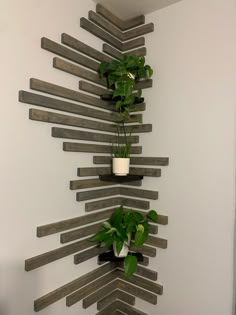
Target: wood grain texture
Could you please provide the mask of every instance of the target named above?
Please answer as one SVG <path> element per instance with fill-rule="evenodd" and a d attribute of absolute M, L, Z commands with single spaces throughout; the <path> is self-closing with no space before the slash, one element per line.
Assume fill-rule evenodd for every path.
<path fill-rule="evenodd" d="M 71 229 L 88 224 L 107 219 L 111 216 L 115 209 L 116 208 L 112 208 L 104 211 L 98 212 L 92 214 L 80 216 L 73 218 L 59 221 L 37 227 L 37 237 L 42 237 L 57 233 Z"/>
<path fill-rule="evenodd" d="M 117 137 L 114 135 L 107 134 L 103 134 L 85 131 L 70 129 L 54 127 L 52 127 L 52 136 L 54 137 L 68 139 L 84 140 L 96 142 L 100 142 L 113 143 L 117 142 Z M 128 138 L 128 142 L 134 144 L 139 142 L 139 137 L 137 136 L 131 136 L 129 137 Z M 120 137 L 119 139 L 120 143 L 125 143 L 125 139 L 124 137 Z"/>
<path fill-rule="evenodd" d="M 158 304 L 157 303 L 157 295 L 152 293 L 149 291 L 145 290 L 142 288 L 125 281 L 119 279 L 117 283 L 117 288 L 121 290 L 129 293 L 132 292 L 132 296 L 133 295 L 141 299 L 154 305 Z"/>
<path fill-rule="evenodd" d="M 100 254 L 104 253 L 107 249 L 103 247 L 98 247 L 96 246 L 89 249 L 75 255 L 74 258 L 74 264 L 79 264 L 90 259 L 99 255 Z"/>
<path fill-rule="evenodd" d="M 116 123 L 121 121 L 121 117 L 119 113 L 111 112 L 107 112 L 91 108 L 77 104 L 66 101 L 45 96 L 25 91 L 19 91 L 19 102 L 35 105 L 46 108 L 54 109 L 60 111 L 67 112 L 79 115 L 107 121 Z M 131 121 L 139 121 L 139 116 L 131 115 Z M 73 99 L 79 101 L 79 96 L 76 91 L 75 95 L 71 90 L 74 95 Z M 59 94 L 63 97 L 69 98 L 68 94 Z M 56 95 L 57 96 L 58 92 Z"/>
<path fill-rule="evenodd" d="M 127 304 L 122 301 L 117 299 L 117 300 L 108 305 L 107 307 L 96 314 L 97 315 L 102 315 L 115 314 L 115 315 L 119 314 L 138 315 L 149 315 Z M 111 312 L 114 308 L 114 310 L 111 314 Z"/>
<path fill-rule="evenodd" d="M 111 198 L 99 200 L 94 202 L 90 202 L 85 204 L 85 211 L 88 212 L 97 210 L 110 207 L 111 206 L 117 206 L 122 205 L 130 207 L 132 207 L 140 209 L 149 209 L 150 207 L 150 205 L 148 201 L 146 201 L 135 199 L 128 198 L 122 197 L 113 197 L 115 198 Z"/>
<path fill-rule="evenodd" d="M 138 16 L 128 20 L 122 20 L 115 15 L 110 11 L 100 4 L 97 4 L 96 8 L 96 12 L 112 23 L 118 28 L 123 31 L 139 26 L 145 23 L 145 16 L 143 15 Z"/>
<path fill-rule="evenodd" d="M 100 64 L 92 59 L 89 58 L 74 51 L 51 40 L 47 38 L 43 37 L 41 40 L 41 48 L 42 48 L 58 55 L 65 58 L 77 63 L 92 70 L 97 71 L 98 71 L 99 67 Z"/>
<path fill-rule="evenodd" d="M 100 153 L 107 153 L 112 154 L 113 150 L 112 146 L 111 145 L 107 145 L 89 144 L 85 143 L 69 142 L 63 142 L 63 149 L 64 151 L 77 152 L 81 152 Z M 132 146 L 130 152 L 132 154 L 141 154 L 142 152 L 142 147 L 140 146 Z"/>
<path fill-rule="evenodd" d="M 106 175 L 111 174 L 111 167 L 85 167 L 83 168 L 78 168 L 78 173 L 77 171 L 78 176 L 91 176 Z M 130 167 L 130 171 L 129 174 L 136 175 L 146 176 L 157 177 L 161 176 L 161 171 L 160 169 L 146 168 L 136 168 Z"/>
<path fill-rule="evenodd" d="M 140 37 L 136 39 L 124 42 L 122 42 L 99 27 L 95 24 L 88 20 L 84 18 L 80 18 L 80 25 L 81 27 L 97 37 L 108 43 L 121 51 L 126 51 L 138 47 L 145 45 L 145 39 L 144 37 Z"/>
<path fill-rule="evenodd" d="M 122 53 L 118 50 L 111 46 L 105 43 L 104 45 L 103 43 L 103 52 L 104 52 L 109 55 L 116 59 L 122 59 L 124 55 L 135 55 L 139 57 L 142 56 L 146 56 L 147 52 L 147 51 L 146 47 L 143 47 L 136 49 L 123 53 Z"/>
<path fill-rule="evenodd" d="M 114 185 L 112 186 L 119 184 L 116 182 L 110 182 L 102 181 L 99 179 L 88 179 L 84 180 L 76 180 L 70 181 L 70 189 L 73 190 L 91 188 L 95 188 L 105 186 L 109 186 Z M 143 182 L 139 181 L 135 181 L 133 182 L 126 183 L 126 185 L 137 186 L 141 186 Z"/>
<path fill-rule="evenodd" d="M 156 248 L 145 245 L 144 244 L 141 248 L 137 249 L 134 245 L 134 242 L 131 242 L 130 250 L 136 252 L 140 253 L 147 256 L 148 257 L 156 257 Z"/>
<path fill-rule="evenodd" d="M 88 237 L 87 239 L 82 240 L 72 244 L 61 247 L 36 256 L 25 260 L 25 269 L 26 271 L 30 271 L 40 267 L 57 260 L 65 257 L 79 251 L 83 250 L 92 246 L 91 242 Z"/>
<path fill-rule="evenodd" d="M 74 230 L 67 232 L 64 233 L 60 235 L 60 242 L 63 244 L 79 239 L 96 233 L 102 228 L 102 223 L 100 222 L 87 226 L 83 227 L 79 229 Z M 95 244 L 93 243 L 91 243 L 91 246 Z"/>
<path fill-rule="evenodd" d="M 158 275 L 156 271 L 146 268 L 142 266 L 138 265 L 135 274 L 136 275 L 140 276 L 153 281 L 156 281 Z M 122 270 L 123 273 L 124 269 L 124 264 L 123 262 L 119 262 L 118 264 L 117 262 L 117 267 Z"/>
<path fill-rule="evenodd" d="M 92 58 L 99 61 L 100 62 L 106 61 L 107 62 L 111 62 L 113 59 L 97 50 L 87 45 L 75 38 L 65 33 L 63 33 L 61 37 L 61 39 L 62 43 Z"/>
<path fill-rule="evenodd" d="M 103 266 L 99 267 L 88 273 L 52 291 L 38 299 L 34 301 L 34 309 L 36 312 L 41 310 L 54 303 L 65 297 L 73 292 L 77 290 L 100 277 L 115 269 L 115 264 L 111 263 L 107 263 L 109 264 L 104 264 Z"/>
<path fill-rule="evenodd" d="M 131 157 L 130 160 L 130 164 L 135 165 L 141 165 L 160 166 L 167 166 L 169 163 L 169 158 L 165 157 L 145 157 L 141 156 L 143 157 Z M 108 156 L 93 156 L 93 163 L 96 164 L 111 164 L 112 160 L 112 157 Z"/>
<path fill-rule="evenodd" d="M 163 238 L 156 237 L 149 235 L 148 239 L 145 242 L 146 244 L 160 248 L 165 249 L 167 248 L 167 240 L 165 239 L 161 239 Z"/>
<path fill-rule="evenodd" d="M 98 301 L 103 298 L 108 294 L 113 291 L 116 290 L 117 286 L 117 282 L 116 280 L 102 287 L 87 297 L 86 296 L 83 300 L 83 304 L 82 304 L 85 309 L 89 307 Z"/>
<path fill-rule="evenodd" d="M 38 121 L 57 124 L 69 126 L 77 127 L 102 131 L 111 132 L 115 133 L 117 129 L 115 125 L 108 124 L 101 122 L 85 119 L 72 116 L 65 115 L 52 112 L 45 111 L 34 109 L 30 109 L 29 112 L 29 119 L 33 120 Z"/>
<path fill-rule="evenodd" d="M 97 290 L 101 287 L 111 282 L 117 278 L 117 270 L 115 270 L 111 272 L 90 283 L 79 290 L 78 290 L 70 295 L 67 296 L 66 300 L 66 304 L 67 306 L 71 306 L 78 302 L 87 296 L 91 294 Z"/>
<path fill-rule="evenodd" d="M 97 304 L 97 309 L 100 310 L 101 310 L 106 307 L 111 303 L 117 299 L 121 300 L 128 304 L 133 305 L 135 304 L 135 297 L 127 293 L 117 289 L 111 292 L 103 298 L 98 301 Z"/>

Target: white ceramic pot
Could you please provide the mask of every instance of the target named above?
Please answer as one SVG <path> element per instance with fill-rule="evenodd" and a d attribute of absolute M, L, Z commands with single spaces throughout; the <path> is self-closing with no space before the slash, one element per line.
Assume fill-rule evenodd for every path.
<path fill-rule="evenodd" d="M 113 166 L 113 173 L 117 176 L 125 176 L 129 173 L 129 169 L 130 159 L 128 158 L 113 158 L 112 164 Z"/>
<path fill-rule="evenodd" d="M 116 247 L 116 241 L 113 242 L 113 247 L 114 255 L 117 257 L 121 257 L 119 258 L 125 257 L 127 256 L 129 251 L 129 247 L 125 244 L 123 244 L 123 246 L 119 254 L 120 255 L 118 255 Z"/>

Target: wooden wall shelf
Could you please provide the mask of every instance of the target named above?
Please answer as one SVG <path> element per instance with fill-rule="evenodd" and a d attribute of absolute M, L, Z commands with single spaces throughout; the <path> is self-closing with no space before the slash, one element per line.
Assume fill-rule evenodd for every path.
<path fill-rule="evenodd" d="M 110 175 L 100 175 L 99 177 L 101 181 L 112 182 L 123 183 L 127 182 L 131 182 L 141 180 L 143 179 L 143 176 L 139 175 L 133 175 L 121 176 L 117 176 L 112 174 Z"/>

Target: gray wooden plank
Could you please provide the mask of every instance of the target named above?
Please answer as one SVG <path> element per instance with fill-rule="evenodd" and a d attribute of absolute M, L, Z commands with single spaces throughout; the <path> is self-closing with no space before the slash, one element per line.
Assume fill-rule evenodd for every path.
<path fill-rule="evenodd" d="M 98 71 L 99 67 L 100 64 L 96 61 L 78 53 L 72 50 L 53 41 L 45 37 L 44 36 L 41 40 L 41 48 L 61 56 L 72 61 L 77 63 L 83 66 L 95 71 Z"/>
<path fill-rule="evenodd" d="M 133 305 L 135 304 L 135 297 L 127 293 L 120 290 L 116 289 L 97 302 L 97 309 L 100 310 L 101 310 L 106 307 L 111 303 L 117 299 L 121 300 L 128 304 Z"/>
<path fill-rule="evenodd" d="M 115 133 L 117 129 L 115 125 L 108 124 L 101 122 L 85 119 L 67 115 L 60 114 L 52 112 L 44 111 L 30 108 L 29 113 L 29 119 L 33 120 L 38 121 L 57 124 L 71 126 L 89 129 L 92 129 L 102 131 L 111 132 Z"/>
<path fill-rule="evenodd" d="M 97 50 L 87 45 L 75 38 L 65 33 L 63 33 L 61 37 L 61 39 L 62 43 L 84 54 L 101 62 L 105 61 L 107 62 L 111 62 L 113 59 Z"/>
<path fill-rule="evenodd" d="M 110 198 L 106 199 L 98 200 L 94 202 L 90 202 L 85 204 L 85 211 L 88 212 L 105 208 L 112 206 L 117 206 L 122 205 L 130 207 L 132 207 L 140 209 L 149 209 L 150 207 L 150 205 L 148 201 L 138 200 L 139 199 L 134 199 L 123 197 L 113 197 L 115 198 Z"/>
<path fill-rule="evenodd" d="M 142 288 L 146 290 L 156 294 L 161 295 L 163 294 L 163 286 L 159 284 L 141 277 L 134 275 L 127 280 L 125 278 L 123 271 L 118 270 L 117 272 L 116 270 L 118 278 L 124 280 L 132 284 Z"/>
<path fill-rule="evenodd" d="M 123 40 L 128 40 L 144 35 L 148 34 L 154 31 L 154 23 L 150 23 L 134 28 L 123 33 Z"/>
<path fill-rule="evenodd" d="M 108 250 L 107 249 L 103 247 L 98 247 L 96 246 L 89 249 L 75 255 L 74 258 L 74 264 L 79 264 L 85 261 L 95 257 L 102 253 L 103 253 Z"/>
<path fill-rule="evenodd" d="M 110 272 L 116 268 L 114 263 L 108 263 L 89 272 L 83 276 L 79 277 L 76 279 L 54 290 L 34 301 L 34 309 L 36 312 L 39 311 L 56 302 L 68 295 L 84 286 L 100 277 L 103 276 L 109 272 Z"/>
<path fill-rule="evenodd" d="M 152 234 L 158 234 L 158 226 L 154 224 L 150 224 L 149 222 L 149 233 Z"/>
<path fill-rule="evenodd" d="M 135 252 L 142 253 L 142 254 L 147 256 L 150 257 L 156 257 L 156 248 L 145 245 L 144 245 L 140 248 L 137 249 L 134 245 L 134 244 L 135 243 L 131 242 L 130 250 Z"/>
<path fill-rule="evenodd" d="M 129 282 L 118 279 L 118 281 L 117 285 L 118 289 L 122 290 L 129 293 L 132 292 L 132 296 L 133 295 L 145 301 L 155 305 L 157 304 L 157 295 L 150 292 L 130 283 Z"/>
<path fill-rule="evenodd" d="M 53 60 L 53 67 L 73 75 L 87 80 L 106 87 L 107 85 L 106 79 L 104 78 L 100 78 L 100 77 L 97 72 L 93 72 L 86 69 L 77 65 L 57 57 L 54 57 Z"/>
<path fill-rule="evenodd" d="M 121 121 L 122 117 L 118 113 L 112 112 L 107 112 L 91 108 L 77 104 L 62 100 L 49 97 L 42 95 L 29 92 L 25 91 L 19 91 L 19 101 L 21 102 L 39 106 L 42 107 L 53 109 L 60 111 L 67 112 L 83 116 L 94 118 L 111 122 L 117 122 Z M 135 120 L 138 121 L 139 117 L 131 117 L 131 120 Z M 74 97 L 79 97 L 76 93 L 75 92 Z M 68 96 L 65 97 L 68 98 Z"/>
<path fill-rule="evenodd" d="M 98 142 L 102 142 L 113 143 L 117 142 L 117 137 L 113 135 L 96 133 L 85 131 L 70 129 L 60 128 L 56 127 L 52 127 L 52 135 L 53 137 L 70 139 L 84 140 Z M 134 143 L 139 143 L 139 137 L 137 136 L 130 136 L 128 139 L 129 143 L 135 144 Z M 124 137 L 120 137 L 120 143 L 125 143 L 125 139 Z"/>
<path fill-rule="evenodd" d="M 109 55 L 113 57 L 114 58 L 118 59 L 122 59 L 124 55 L 135 55 L 140 57 L 141 56 L 146 56 L 147 52 L 147 51 L 146 47 L 143 47 L 136 49 L 130 51 L 125 53 L 121 53 L 120 51 L 109 45 L 105 43 L 104 45 L 103 43 L 103 52 L 104 52 Z"/>
<path fill-rule="evenodd" d="M 102 287 L 90 295 L 84 298 L 83 300 L 83 304 L 82 304 L 84 309 L 86 309 L 95 303 L 102 298 L 103 298 L 112 291 L 116 289 L 117 287 L 117 281 L 114 281 Z"/>
<path fill-rule="evenodd" d="M 79 290 L 67 296 L 66 300 L 66 304 L 67 306 L 71 306 L 78 302 L 87 296 L 91 294 L 97 290 L 102 286 L 103 286 L 116 279 L 117 275 L 117 270 L 115 270 L 111 272 L 90 283 Z"/>
<path fill-rule="evenodd" d="M 72 244 L 61 247 L 36 256 L 25 260 L 25 270 L 28 271 L 38 268 L 54 261 L 65 257 L 74 253 L 85 249 L 92 246 L 91 242 L 88 237 L 87 239 L 82 240 Z"/>
<path fill-rule="evenodd" d="M 165 249 L 167 248 L 167 240 L 165 239 L 161 239 L 163 238 L 156 237 L 149 235 L 148 239 L 145 242 L 146 244 L 160 248 Z"/>
<path fill-rule="evenodd" d="M 111 216 L 115 209 L 114 208 L 103 211 L 91 214 L 72 218 L 63 220 L 56 222 L 51 223 L 37 227 L 37 237 L 42 237 L 57 233 L 71 229 L 88 224 L 107 219 Z"/>
<path fill-rule="evenodd" d="M 97 4 L 96 8 L 96 12 L 112 23 L 121 30 L 124 31 L 143 24 L 145 23 L 145 16 L 143 15 L 138 16 L 128 20 L 122 20 L 115 15 L 110 11 L 100 4 Z"/>
<path fill-rule="evenodd" d="M 111 167 L 86 167 L 84 168 L 78 168 L 78 176 L 91 176 L 106 175 L 111 174 Z M 146 176 L 157 177 L 161 176 L 161 169 L 147 168 L 136 168 L 130 167 L 130 171 L 129 174 L 136 175 Z"/>
<path fill-rule="evenodd" d="M 60 242 L 63 244 L 85 237 L 96 233 L 102 228 L 102 223 L 100 222 L 98 223 L 97 223 L 74 230 L 67 232 L 64 233 L 60 235 Z M 95 243 L 91 243 L 92 246 Z"/>
<path fill-rule="evenodd" d="M 142 266 L 138 265 L 135 274 L 137 275 L 153 281 L 156 281 L 158 275 L 156 271 L 146 268 Z M 117 262 L 117 267 L 122 270 L 123 273 L 124 269 L 124 264 L 123 262 L 119 262 L 118 264 Z"/>
<path fill-rule="evenodd" d="M 140 37 L 136 39 L 124 42 L 122 42 L 99 27 L 95 24 L 84 18 L 80 18 L 80 26 L 92 34 L 108 43 L 121 51 L 126 51 L 138 47 L 145 45 L 145 39 L 144 37 Z"/>
<path fill-rule="evenodd" d="M 116 305 L 117 300 L 116 300 L 112 302 L 103 309 L 94 315 L 101 315 L 116 314 L 117 308 L 117 303 Z"/>
<path fill-rule="evenodd" d="M 111 196 L 118 195 L 122 195 L 127 196 L 134 197 L 138 196 L 138 198 L 150 199 L 154 200 L 158 199 L 158 192 L 154 191 L 139 189 L 124 187 L 115 187 L 111 188 L 101 189 L 96 190 L 92 190 L 80 192 L 77 193 L 77 201 L 81 201 L 94 199 L 98 198 Z"/>
<path fill-rule="evenodd" d="M 142 311 L 127 304 L 120 300 L 118 300 L 117 299 L 116 304 L 117 309 L 125 314 L 134 315 L 148 315 L 148 313 L 145 313 Z"/>
<path fill-rule="evenodd" d="M 142 165 L 165 166 L 169 165 L 169 158 L 165 157 L 145 157 L 141 156 L 143 157 L 131 157 L 130 160 L 130 164 L 135 165 Z M 96 164 L 111 164 L 112 160 L 112 157 L 108 156 L 94 156 L 93 159 L 93 163 Z"/>
<path fill-rule="evenodd" d="M 112 154 L 113 150 L 112 146 L 107 145 L 89 144 L 85 143 L 69 142 L 63 142 L 63 149 L 64 151 L 77 152 L 81 152 L 100 153 L 107 153 Z M 131 154 L 141 154 L 142 152 L 142 147 L 140 146 L 132 146 L 131 149 Z"/>
<path fill-rule="evenodd" d="M 115 182 L 110 182 L 102 181 L 98 178 L 99 179 L 92 179 L 80 180 L 76 180 L 70 181 L 70 189 L 73 190 L 91 188 L 93 188 L 105 186 L 117 185 L 119 183 Z M 135 182 L 130 182 L 126 183 L 126 185 L 137 186 L 141 186 L 143 182 L 139 181 L 133 181 Z"/>

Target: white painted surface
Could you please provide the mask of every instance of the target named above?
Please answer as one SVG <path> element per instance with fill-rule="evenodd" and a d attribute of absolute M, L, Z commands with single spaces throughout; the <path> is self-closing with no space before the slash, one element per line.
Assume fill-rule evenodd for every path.
<path fill-rule="evenodd" d="M 93 0 L 94 2 L 102 4 L 105 7 L 112 12 L 113 12 L 121 19 L 125 20 L 139 15 L 144 14 L 144 15 L 174 4 L 183 0 L 118 0 L 120 1 L 114 0 Z"/>
<path fill-rule="evenodd" d="M 144 121 L 153 123 L 153 134 L 142 136 L 145 155 L 160 156 L 168 155 L 170 159 L 170 166 L 163 170 L 163 175 L 158 182 L 154 179 L 144 179 L 148 186 L 160 190 L 160 200 L 153 203 L 159 211 L 169 214 L 169 226 L 160 229 L 160 236 L 166 236 L 169 243 L 167 251 L 159 250 L 155 266 L 159 273 L 159 280 L 164 286 L 164 295 L 158 299 L 158 307 L 149 308 L 152 314 L 169 315 L 232 315 L 233 263 L 233 236 L 235 205 L 235 115 L 236 93 L 236 14 L 235 1 L 231 0 L 186 0 L 148 16 L 146 20 L 155 22 L 155 33 L 148 36 L 146 40 L 148 51 L 147 62 L 154 66 L 155 74 L 153 89 L 146 91 L 144 96 L 147 103 L 147 109 Z"/>

